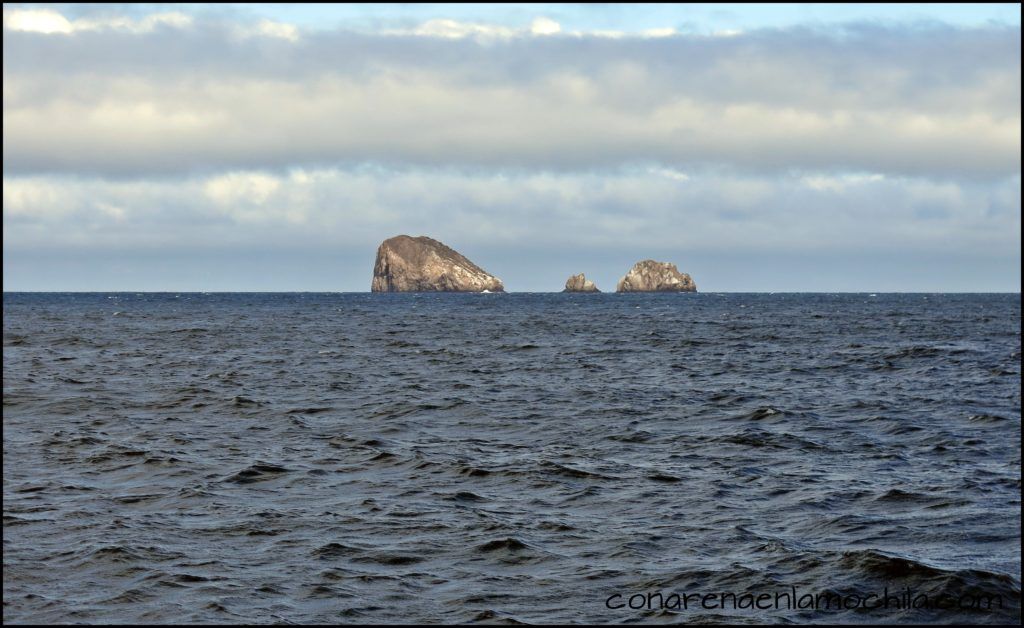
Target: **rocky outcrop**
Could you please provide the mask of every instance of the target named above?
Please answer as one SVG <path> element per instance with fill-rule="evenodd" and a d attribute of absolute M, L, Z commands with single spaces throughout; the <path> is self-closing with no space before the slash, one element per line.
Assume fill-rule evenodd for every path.
<path fill-rule="evenodd" d="M 501 280 L 489 274 L 462 255 L 437 240 L 425 236 L 415 237 L 400 235 L 385 240 L 378 249 L 371 287 L 371 292 L 428 292 L 432 291 L 455 292 L 504 292 Z"/>
<path fill-rule="evenodd" d="M 635 264 L 632 268 L 617 284 L 616 292 L 696 292 L 697 288 L 689 274 L 679 272 L 675 264 L 650 260 L 644 260 Z"/>
<path fill-rule="evenodd" d="M 584 273 L 571 276 L 566 282 L 564 292 L 598 293 L 599 291 L 594 282 L 586 279 Z"/>

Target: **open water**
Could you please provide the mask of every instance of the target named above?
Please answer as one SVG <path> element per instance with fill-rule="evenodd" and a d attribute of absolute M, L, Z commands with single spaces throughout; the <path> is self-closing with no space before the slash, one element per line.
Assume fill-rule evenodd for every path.
<path fill-rule="evenodd" d="M 1021 295 L 883 294 L 90 294 L 5 293 L 3 297 L 3 618 L 5 622 L 524 622 L 1004 622 L 1020 620 L 1021 548 Z M 912 608 L 795 608 L 778 594 L 882 596 L 886 590 L 899 604 L 914 595 Z M 956 601 L 957 608 L 928 608 L 919 596 Z M 764 593 L 768 609 L 741 607 Z M 986 596 L 998 596 L 1004 607 L 980 608 Z M 691 595 L 683 609 L 670 594 Z"/>

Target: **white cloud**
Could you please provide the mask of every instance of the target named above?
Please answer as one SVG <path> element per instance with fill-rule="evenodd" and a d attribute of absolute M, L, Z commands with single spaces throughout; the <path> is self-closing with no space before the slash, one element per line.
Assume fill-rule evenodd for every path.
<path fill-rule="evenodd" d="M 640 33 L 641 36 L 650 38 L 669 37 L 679 34 L 674 28 L 668 27 L 666 28 L 655 28 L 642 30 Z"/>
<path fill-rule="evenodd" d="M 72 187 L 61 185 L 49 185 L 41 178 L 3 178 L 3 213 L 5 224 L 8 217 L 33 219 L 43 221 L 64 216 L 76 210 L 79 200 Z"/>
<path fill-rule="evenodd" d="M 203 187 L 207 197 L 216 203 L 225 206 L 232 206 L 240 203 L 260 205 L 266 203 L 269 197 L 280 188 L 281 184 L 279 178 L 261 173 L 232 173 L 215 177 L 207 180 Z"/>
<path fill-rule="evenodd" d="M 551 35 L 559 33 L 561 31 L 561 27 L 559 23 L 546 17 L 538 17 L 533 20 L 530 26 L 530 33 L 536 35 Z"/>
<path fill-rule="evenodd" d="M 470 38 L 483 42 L 490 40 L 507 40 L 515 38 L 541 37 L 561 35 L 577 38 L 589 37 L 614 39 L 631 38 L 659 38 L 677 35 L 678 31 L 670 27 L 644 29 L 633 32 L 605 29 L 564 31 L 560 23 L 546 16 L 540 16 L 533 19 L 527 26 L 519 28 L 495 24 L 463 22 L 457 20 L 441 18 L 429 20 L 412 28 L 400 29 L 386 29 L 381 33 L 392 36 L 411 36 L 450 39 L 463 39 Z"/>
<path fill-rule="evenodd" d="M 411 35 L 421 37 L 432 37 L 448 39 L 459 39 L 472 37 L 485 39 L 490 38 L 510 38 L 523 33 L 524 31 L 502 26 L 462 22 L 456 20 L 439 18 L 427 21 L 411 29 L 388 29 L 383 31 L 384 35 L 401 36 Z"/>
<path fill-rule="evenodd" d="M 688 174 L 667 168 L 654 168 L 649 170 L 649 172 L 660 175 L 667 178 L 682 182 L 690 181 L 690 177 Z"/>
<path fill-rule="evenodd" d="M 10 30 L 42 33 L 46 34 L 57 33 L 71 33 L 75 28 L 72 22 L 56 11 L 44 9 L 40 10 L 10 10 L 4 9 L 3 14 L 4 27 Z"/>
<path fill-rule="evenodd" d="M 123 16 L 115 16 L 103 18 L 83 18 L 70 20 L 60 13 L 50 9 L 4 9 L 3 13 L 4 27 L 9 30 L 50 34 L 70 34 L 83 31 L 117 30 L 134 33 L 148 33 L 161 26 L 177 28 L 185 28 L 193 25 L 193 17 L 179 12 L 169 12 L 152 14 L 137 20 Z"/>
<path fill-rule="evenodd" d="M 811 189 L 819 191 L 838 192 L 843 192 L 851 186 L 880 182 L 885 179 L 884 175 L 876 173 L 870 174 L 845 174 L 836 176 L 830 175 L 822 175 L 806 176 L 801 179 L 804 186 Z"/>
<path fill-rule="evenodd" d="M 298 27 L 292 24 L 265 19 L 262 19 L 254 25 L 235 25 L 235 35 L 240 39 L 246 39 L 252 37 L 265 37 L 286 40 L 292 42 L 297 42 L 300 38 L 300 33 Z"/>
<path fill-rule="evenodd" d="M 66 35 L 79 32 L 102 31 L 112 31 L 139 34 L 149 33 L 160 27 L 187 29 L 195 25 L 194 17 L 180 12 L 166 12 L 150 14 L 140 18 L 113 15 L 104 17 L 69 19 L 59 12 L 51 9 L 4 9 L 4 27 L 10 31 Z M 296 43 L 301 35 L 297 26 L 264 18 L 254 23 L 241 23 L 232 25 L 231 31 L 235 39 L 242 40 L 254 37 L 263 37 L 288 40 Z"/>
<path fill-rule="evenodd" d="M 127 210 L 123 207 L 106 202 L 100 201 L 95 203 L 96 209 L 104 216 L 116 222 L 122 222 L 126 220 L 128 214 Z"/>

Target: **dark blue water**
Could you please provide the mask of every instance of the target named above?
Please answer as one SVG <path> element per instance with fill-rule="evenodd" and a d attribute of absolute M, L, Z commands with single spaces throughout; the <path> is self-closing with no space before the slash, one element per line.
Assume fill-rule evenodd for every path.
<path fill-rule="evenodd" d="M 1019 620 L 1021 569 L 1021 295 L 679 294 L 670 295 L 92 294 L 4 294 L 4 622 L 770 622 L 1003 622 Z M 737 599 L 764 594 L 879 595 L 956 599 L 964 608 L 788 608 L 750 609 Z M 694 596 L 679 608 L 670 595 L 733 593 L 732 606 L 704 608 Z M 658 597 L 636 610 L 626 604 L 637 593 Z M 1004 608 L 970 604 L 997 595 Z"/>

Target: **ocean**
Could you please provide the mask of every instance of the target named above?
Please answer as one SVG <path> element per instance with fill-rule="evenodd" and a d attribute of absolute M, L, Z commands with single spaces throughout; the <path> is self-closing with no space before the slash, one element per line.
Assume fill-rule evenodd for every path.
<path fill-rule="evenodd" d="M 3 300 L 3 622 L 457 623 L 876 622 L 1007 623 L 1021 619 L 1021 294 L 737 294 L 4 293 Z"/>

